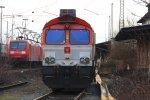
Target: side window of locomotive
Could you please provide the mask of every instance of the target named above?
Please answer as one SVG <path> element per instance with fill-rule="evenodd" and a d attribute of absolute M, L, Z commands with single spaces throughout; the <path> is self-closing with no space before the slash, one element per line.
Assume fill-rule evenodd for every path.
<path fill-rule="evenodd" d="M 18 48 L 23 49 L 27 48 L 26 47 L 26 43 L 24 42 L 20 42 L 18 46 Z"/>
<path fill-rule="evenodd" d="M 10 44 L 10 48 L 13 49 L 18 48 L 18 43 L 16 42 L 11 42 Z"/>
<path fill-rule="evenodd" d="M 46 41 L 46 44 L 64 44 L 65 42 L 65 30 L 46 30 L 46 39 L 45 37 Z"/>
<path fill-rule="evenodd" d="M 70 33 L 70 43 L 73 44 L 89 44 L 90 38 L 90 34 L 88 30 L 71 30 Z"/>

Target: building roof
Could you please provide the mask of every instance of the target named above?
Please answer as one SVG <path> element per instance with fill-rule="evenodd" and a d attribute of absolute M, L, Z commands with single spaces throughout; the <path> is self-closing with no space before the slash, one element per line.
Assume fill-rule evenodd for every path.
<path fill-rule="evenodd" d="M 150 35 L 150 24 L 148 25 L 136 26 L 132 27 L 122 28 L 115 38 L 115 40 L 119 41 L 123 40 L 136 39 L 137 36 L 140 35 Z"/>
<path fill-rule="evenodd" d="M 148 19 L 150 19 L 150 3 L 145 7 L 148 7 L 148 12 L 136 23 L 142 23 Z"/>
<path fill-rule="evenodd" d="M 96 46 L 96 54 L 97 58 L 100 58 L 100 55 L 104 55 L 109 53 L 109 48 L 111 41 L 105 41 L 107 42 L 97 43 Z"/>
<path fill-rule="evenodd" d="M 150 19 L 150 12 L 146 13 L 137 23 L 142 23 L 148 19 Z"/>

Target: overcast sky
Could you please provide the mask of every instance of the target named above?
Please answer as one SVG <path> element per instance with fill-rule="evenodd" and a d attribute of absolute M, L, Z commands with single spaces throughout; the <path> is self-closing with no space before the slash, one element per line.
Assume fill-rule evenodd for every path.
<path fill-rule="evenodd" d="M 113 22 L 114 32 L 117 33 L 118 32 L 119 18 L 119 12 L 120 0 L 1 0 L 0 2 L 0 6 L 6 6 L 3 10 L 3 34 L 7 33 L 6 32 L 6 21 L 10 22 L 9 23 L 9 31 L 11 34 L 11 30 L 12 18 L 7 18 L 11 16 L 7 16 L 12 14 L 16 16 L 14 19 L 15 27 L 20 27 L 24 26 L 24 24 L 22 20 L 23 19 L 27 18 L 28 19 L 27 24 L 27 28 L 36 32 L 41 33 L 42 31 L 43 25 L 48 21 L 58 16 L 59 14 L 59 10 L 62 9 L 76 9 L 77 15 L 79 17 L 85 20 L 90 23 L 94 30 L 97 36 L 96 41 L 98 43 L 106 41 L 108 38 L 108 27 L 109 19 L 111 8 L 111 3 L 115 4 L 114 5 L 114 13 Z M 131 0 L 125 0 L 125 21 L 127 17 L 128 18 L 132 20 L 133 19 L 136 21 L 140 19 L 147 11 L 147 7 L 138 5 L 136 3 Z M 18 30 L 14 30 L 14 34 L 18 34 Z M 133 13 L 141 17 L 137 17 L 132 14 Z M 24 15 L 21 17 L 19 17 L 15 15 Z"/>

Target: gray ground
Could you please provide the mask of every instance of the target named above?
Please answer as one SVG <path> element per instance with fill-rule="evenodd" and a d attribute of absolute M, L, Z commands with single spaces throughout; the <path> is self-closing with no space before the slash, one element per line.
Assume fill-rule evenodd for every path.
<path fill-rule="evenodd" d="M 29 69 L 31 70 L 25 69 L 12 70 L 12 72 L 10 69 L 10 73 L 9 76 L 6 77 L 12 77 L 14 78 L 9 80 L 11 80 L 10 82 L 11 84 L 11 81 L 28 81 L 29 83 L 23 86 L 2 91 L 0 91 L 0 100 L 32 100 L 43 95 L 48 93 L 51 92 L 51 89 L 47 88 L 42 81 L 41 74 L 41 72 L 39 68 L 35 68 L 33 69 Z M 82 98 L 81 100 L 100 100 L 100 94 L 99 90 L 97 86 L 91 86 L 91 87 L 87 89 L 85 94 Z M 7 85 L 9 82 L 8 80 Z"/>
<path fill-rule="evenodd" d="M 8 90 L 2 91 L 0 91 L 0 100 L 32 100 L 42 95 L 51 91 L 51 90 L 46 87 L 43 83 L 41 78 L 40 69 L 36 70 L 29 70 L 31 71 L 26 70 L 22 70 L 14 72 L 13 74 L 17 74 L 14 76 L 16 77 L 16 81 L 20 81 L 18 80 L 24 81 L 28 81 L 29 83 L 25 85 L 20 87 L 14 88 Z"/>

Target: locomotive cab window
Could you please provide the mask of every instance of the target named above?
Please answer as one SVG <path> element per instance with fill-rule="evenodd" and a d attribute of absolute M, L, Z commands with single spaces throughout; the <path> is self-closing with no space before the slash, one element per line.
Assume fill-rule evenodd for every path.
<path fill-rule="evenodd" d="M 26 43 L 25 42 L 21 42 L 18 44 L 18 48 L 23 49 L 27 48 L 26 47 Z"/>
<path fill-rule="evenodd" d="M 10 47 L 13 49 L 18 48 L 18 43 L 16 42 L 12 42 Z"/>
<path fill-rule="evenodd" d="M 46 44 L 64 44 L 65 42 L 65 30 L 46 30 Z"/>
<path fill-rule="evenodd" d="M 26 43 L 24 42 L 12 42 L 10 47 L 12 48 L 10 49 L 25 49 L 26 47 Z"/>
<path fill-rule="evenodd" d="M 90 36 L 90 34 L 88 30 L 71 30 L 70 33 L 70 43 L 73 44 L 89 44 Z"/>

